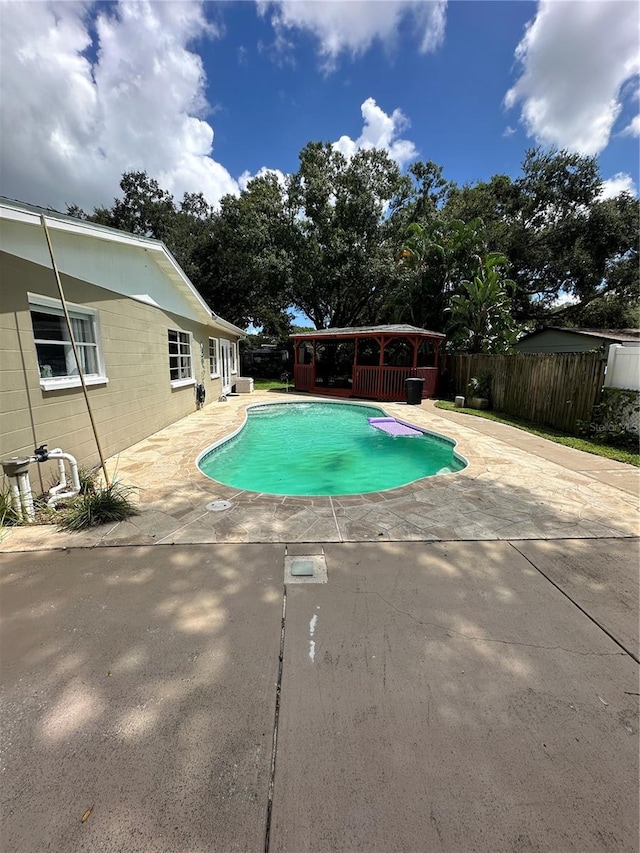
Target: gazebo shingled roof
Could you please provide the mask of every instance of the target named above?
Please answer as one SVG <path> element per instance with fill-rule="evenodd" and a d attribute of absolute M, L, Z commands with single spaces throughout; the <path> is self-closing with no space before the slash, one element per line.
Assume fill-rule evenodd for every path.
<path fill-rule="evenodd" d="M 371 335 L 375 336 L 383 334 L 388 335 L 418 335 L 422 337 L 438 338 L 443 339 L 446 337 L 444 334 L 405 324 L 391 324 L 389 325 L 384 325 L 357 327 L 329 328 L 318 330 L 312 330 L 291 334 L 290 338 L 305 338 L 344 336 L 358 336 L 367 337 Z"/>

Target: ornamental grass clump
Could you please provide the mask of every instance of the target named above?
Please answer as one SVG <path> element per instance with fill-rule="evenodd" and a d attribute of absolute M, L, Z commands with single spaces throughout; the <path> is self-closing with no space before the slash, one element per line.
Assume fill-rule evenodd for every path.
<path fill-rule="evenodd" d="M 12 526 L 20 523 L 21 519 L 13 504 L 10 490 L 8 486 L 4 486 L 0 492 L 0 527 L 7 526 Z"/>
<path fill-rule="evenodd" d="M 98 482 L 99 468 L 88 468 L 78 467 L 78 476 L 80 484 L 80 494 L 94 494 L 98 486 Z"/>
<path fill-rule="evenodd" d="M 79 531 L 93 526 L 122 521 L 140 513 L 129 497 L 134 488 L 118 484 L 103 486 L 95 486 L 94 490 L 81 494 L 65 507 L 61 512 L 61 517 L 58 522 L 58 529 L 64 531 Z"/>

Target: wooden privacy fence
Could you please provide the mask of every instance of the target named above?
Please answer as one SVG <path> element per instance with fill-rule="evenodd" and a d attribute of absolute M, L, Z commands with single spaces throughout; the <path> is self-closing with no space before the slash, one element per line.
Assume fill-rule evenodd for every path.
<path fill-rule="evenodd" d="M 488 371 L 492 376 L 492 406 L 498 411 L 573 433 L 579 432 L 579 421 L 590 423 L 594 405 L 599 401 L 604 379 L 606 359 L 599 353 L 519 354 L 507 355 L 448 355 L 446 361 L 452 391 L 467 398 L 470 394 L 468 387 L 469 380 Z"/>

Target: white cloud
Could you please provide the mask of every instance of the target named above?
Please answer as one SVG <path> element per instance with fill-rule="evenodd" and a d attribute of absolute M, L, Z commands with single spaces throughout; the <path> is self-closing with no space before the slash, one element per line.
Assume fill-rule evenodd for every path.
<path fill-rule="evenodd" d="M 517 132 L 517 129 L 509 125 L 505 128 L 505 129 L 503 133 L 503 137 L 509 137 L 513 135 Z"/>
<path fill-rule="evenodd" d="M 621 135 L 626 136 L 640 136 L 640 114 L 635 116 L 629 124 L 625 127 L 621 133 Z"/>
<path fill-rule="evenodd" d="M 283 172 L 277 169 L 268 168 L 263 166 L 255 174 L 251 174 L 249 170 L 245 170 L 238 179 L 238 184 L 241 191 L 245 191 L 249 183 L 253 178 L 263 177 L 266 175 L 274 175 L 276 178 L 281 188 L 284 188 L 286 183 L 286 177 Z"/>
<path fill-rule="evenodd" d="M 639 56 L 640 38 L 637 5 L 626 0 L 590 0 L 586 2 L 559 2 L 555 0 L 540 0 L 536 17 L 530 24 L 516 50 L 516 56 L 522 67 L 521 76 L 505 96 L 505 104 L 509 108 L 521 103 L 521 118 L 529 134 L 545 145 L 552 145 L 589 155 L 599 154 L 608 144 L 612 129 L 621 109 L 620 99 L 622 87 L 640 68 Z"/>
<path fill-rule="evenodd" d="M 603 181 L 600 194 L 600 198 L 604 200 L 617 197 L 621 192 L 629 192 L 634 198 L 637 194 L 637 189 L 631 176 L 627 173 L 619 172 L 609 179 Z"/>
<path fill-rule="evenodd" d="M 579 304 L 581 300 L 578 296 L 566 292 L 561 290 L 558 295 L 550 304 L 550 308 L 556 308 L 571 305 Z"/>
<path fill-rule="evenodd" d="M 364 123 L 361 135 L 355 141 L 344 134 L 333 146 L 349 159 L 360 149 L 384 149 L 397 164 L 401 168 L 418 156 L 418 152 L 413 142 L 405 139 L 397 139 L 398 134 L 408 127 L 410 123 L 400 109 L 395 109 L 391 115 L 386 114 L 376 103 L 373 98 L 369 98 L 360 106 Z"/>
<path fill-rule="evenodd" d="M 3 83 L 1 168 L 4 194 L 61 208 L 69 201 L 88 208 L 113 201 L 123 170 L 144 170 L 179 198 L 184 191 L 201 191 L 214 205 L 224 193 L 238 191 L 237 183 L 221 165 L 211 158 L 214 130 L 203 117 L 208 107 L 204 96 L 205 76 L 201 58 L 188 48 L 197 37 L 217 35 L 205 18 L 202 4 L 197 2 L 163 3 L 139 0 L 119 3 L 115 9 L 72 2 L 2 3 L 0 75 Z M 89 23 L 94 13 L 96 41 L 93 46 Z"/>
<path fill-rule="evenodd" d="M 390 115 L 386 114 L 376 103 L 373 98 L 369 98 L 360 106 L 364 123 L 361 135 L 355 141 L 345 134 L 338 141 L 333 143 L 333 147 L 349 159 L 360 149 L 384 149 L 397 164 L 401 168 L 418 156 L 418 152 L 413 142 L 395 137 L 411 123 L 398 108 Z M 238 179 L 238 184 L 241 191 L 245 190 L 249 182 L 254 178 L 269 174 L 275 175 L 282 189 L 286 184 L 286 175 L 279 170 L 262 166 L 254 175 L 247 169 Z"/>
<path fill-rule="evenodd" d="M 420 40 L 420 52 L 432 52 L 442 43 L 444 36 L 447 0 L 359 0 L 355 3 L 342 0 L 318 0 L 314 2 L 302 2 L 298 0 L 258 0 L 258 12 L 265 17 L 269 15 L 276 34 L 276 47 L 282 50 L 291 50 L 293 46 L 286 33 L 292 30 L 301 30 L 311 33 L 318 41 L 318 50 L 325 70 L 331 71 L 336 68 L 340 55 L 344 53 L 353 58 L 363 54 L 378 40 L 388 48 L 394 46 L 401 23 L 408 18 L 412 18 L 412 24 Z"/>

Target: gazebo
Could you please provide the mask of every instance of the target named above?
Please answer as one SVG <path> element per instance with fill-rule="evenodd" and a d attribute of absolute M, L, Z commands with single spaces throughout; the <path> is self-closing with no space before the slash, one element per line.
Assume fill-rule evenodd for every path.
<path fill-rule="evenodd" d="M 341 397 L 355 397 L 387 401 L 405 399 L 405 379 L 412 377 L 424 378 L 423 398 L 435 396 L 437 386 L 439 349 L 445 338 L 443 334 L 408 325 L 383 325 L 365 327 L 331 328 L 290 335 L 294 345 L 294 384 L 296 390 Z"/>

